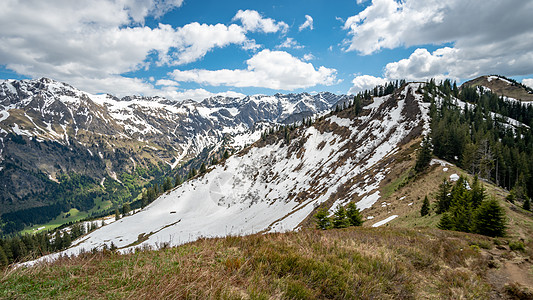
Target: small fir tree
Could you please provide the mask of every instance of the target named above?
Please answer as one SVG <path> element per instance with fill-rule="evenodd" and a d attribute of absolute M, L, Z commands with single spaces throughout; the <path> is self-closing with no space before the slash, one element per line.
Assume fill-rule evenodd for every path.
<path fill-rule="evenodd" d="M 226 149 L 223 154 L 223 158 L 226 159 L 230 157 L 228 156 L 230 156 L 228 151 Z"/>
<path fill-rule="evenodd" d="M 119 220 L 120 219 L 120 215 L 119 210 L 118 208 L 115 208 L 115 220 Z"/>
<path fill-rule="evenodd" d="M 529 211 L 531 208 L 530 199 L 531 198 L 527 197 L 524 202 L 522 208 L 525 210 Z"/>
<path fill-rule="evenodd" d="M 421 216 L 425 216 L 429 214 L 430 204 L 427 195 L 426 195 L 423 202 L 420 213 L 421 213 Z"/>
<path fill-rule="evenodd" d="M 207 171 L 205 163 L 202 163 L 200 169 L 200 174 L 205 174 Z"/>
<path fill-rule="evenodd" d="M 332 219 L 333 227 L 336 228 L 345 228 L 350 226 L 350 221 L 347 216 L 345 208 L 341 205 L 339 205 L 334 213 L 333 220 Z"/>
<path fill-rule="evenodd" d="M 453 230 L 454 228 L 454 224 L 449 214 L 448 213 L 444 213 L 441 218 L 437 226 L 439 229 L 446 230 Z"/>
<path fill-rule="evenodd" d="M 4 251 L 2 247 L 0 245 L 0 269 L 6 267 L 9 263 L 7 256 Z"/>
<path fill-rule="evenodd" d="M 474 232 L 485 235 L 493 237 L 502 236 L 505 234 L 506 224 L 506 220 L 505 213 L 502 207 L 499 205 L 497 200 L 493 198 L 489 200 L 484 201 L 477 210 L 475 215 L 474 224 Z"/>
<path fill-rule="evenodd" d="M 331 220 L 328 215 L 328 211 L 325 209 L 320 209 L 315 215 L 314 217 L 316 222 L 316 228 L 319 229 L 326 230 L 331 228 L 332 226 Z"/>
<path fill-rule="evenodd" d="M 437 212 L 438 214 L 446 212 L 449 208 L 451 203 L 450 190 L 450 185 L 449 183 L 445 178 L 442 183 L 439 185 L 439 189 L 438 189 L 436 201 L 437 201 Z"/>
<path fill-rule="evenodd" d="M 124 205 L 123 203 L 123 207 L 122 209 L 123 215 L 127 215 L 131 210 L 130 205 L 129 203 L 125 203 Z"/>
<path fill-rule="evenodd" d="M 357 207 L 354 202 L 350 202 L 347 206 L 346 210 L 346 214 L 351 226 L 361 226 L 363 223 L 362 215 Z"/>
<path fill-rule="evenodd" d="M 419 173 L 423 171 L 429 166 L 431 159 L 431 155 L 432 151 L 431 148 L 431 144 L 428 137 L 427 139 L 427 137 L 423 139 L 422 143 L 421 148 L 418 153 L 415 165 L 415 170 L 418 174 Z"/>

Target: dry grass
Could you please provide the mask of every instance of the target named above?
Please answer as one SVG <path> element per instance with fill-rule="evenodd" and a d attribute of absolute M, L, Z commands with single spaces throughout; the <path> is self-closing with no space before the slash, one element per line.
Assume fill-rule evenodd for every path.
<path fill-rule="evenodd" d="M 433 230 L 351 228 L 349 229 L 324 231 L 306 230 L 294 233 L 259 235 L 202 240 L 178 247 L 120 255 L 111 252 L 88 254 L 72 259 L 65 258 L 50 265 L 43 265 L 31 268 L 6 271 L 0 280 L 0 297 L 17 299 L 34 298 L 42 299 L 55 298 L 67 299 L 80 298 L 229 299 L 313 299 L 322 298 L 347 299 L 487 298 L 490 288 L 481 277 L 487 264 L 477 250 L 469 246 L 468 239 L 483 243 L 485 237 Z"/>

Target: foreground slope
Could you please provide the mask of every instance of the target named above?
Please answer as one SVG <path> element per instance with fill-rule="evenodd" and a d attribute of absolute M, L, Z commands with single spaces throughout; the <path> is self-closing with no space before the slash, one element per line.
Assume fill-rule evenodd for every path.
<path fill-rule="evenodd" d="M 76 258 L 59 260 L 53 264 L 9 271 L 0 277 L 0 298 L 15 298 L 20 296 L 43 299 L 53 298 L 70 299 L 86 298 L 223 299 L 452 299 L 505 299 L 509 296 L 528 297 L 527 291 L 516 285 L 498 286 L 498 278 L 492 278 L 492 268 L 498 259 L 517 255 L 506 248 L 488 257 L 487 251 L 496 251 L 497 246 L 491 238 L 455 232 L 390 228 L 359 228 L 326 231 L 306 230 L 282 234 L 256 234 L 251 236 L 204 239 L 178 247 L 120 255 L 108 251 L 95 254 L 86 254 Z"/>
<path fill-rule="evenodd" d="M 231 157 L 200 178 L 189 181 L 162 196 L 140 212 L 103 227 L 74 242 L 75 246 L 61 253 L 71 255 L 112 244 L 127 252 L 135 247 L 183 244 L 200 238 L 260 232 L 279 232 L 293 230 L 299 227 L 321 203 L 331 208 L 354 200 L 362 210 L 372 206 L 380 197 L 379 187 L 382 180 L 386 177 L 395 161 L 393 155 L 414 139 L 418 138 L 428 126 L 427 109 L 428 104 L 421 101 L 422 96 L 416 92 L 419 84 L 409 84 L 391 95 L 374 98 L 372 103 L 365 107 L 362 114 L 356 117 L 348 110 L 327 117 L 310 126 L 296 129 L 286 139 L 274 134 L 237 155 Z M 53 259 L 60 254 L 55 254 L 41 259 Z"/>

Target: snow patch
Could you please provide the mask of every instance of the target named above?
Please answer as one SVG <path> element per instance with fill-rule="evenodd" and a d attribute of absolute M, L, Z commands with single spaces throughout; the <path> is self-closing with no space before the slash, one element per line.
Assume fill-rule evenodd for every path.
<path fill-rule="evenodd" d="M 399 216 L 397 215 L 393 215 L 372 225 L 372 227 L 378 227 L 383 225 L 393 220 Z"/>

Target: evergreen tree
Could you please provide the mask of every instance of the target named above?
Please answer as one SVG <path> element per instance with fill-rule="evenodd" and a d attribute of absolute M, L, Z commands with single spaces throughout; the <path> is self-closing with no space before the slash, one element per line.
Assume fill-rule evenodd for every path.
<path fill-rule="evenodd" d="M 471 194 L 472 208 L 475 209 L 485 200 L 486 196 L 485 189 L 481 183 L 480 183 L 477 175 L 475 175 L 473 180 Z"/>
<path fill-rule="evenodd" d="M 331 219 L 328 216 L 328 211 L 325 209 L 320 209 L 315 215 L 314 217 L 316 222 L 316 228 L 324 230 L 329 229 L 332 227 Z"/>
<path fill-rule="evenodd" d="M 444 213 L 441 218 L 438 225 L 436 226 L 440 229 L 445 230 L 453 230 L 454 228 L 454 224 L 449 214 L 448 213 Z"/>
<path fill-rule="evenodd" d="M 142 193 L 141 200 L 141 208 L 143 208 L 147 206 L 149 202 L 148 196 L 148 192 L 147 191 L 143 191 Z"/>
<path fill-rule="evenodd" d="M 118 208 L 115 208 L 115 220 L 119 220 L 120 219 L 120 215 L 119 210 Z"/>
<path fill-rule="evenodd" d="M 175 178 L 175 182 L 174 186 L 176 186 L 176 187 L 182 184 L 182 179 L 180 175 L 178 173 Z"/>
<path fill-rule="evenodd" d="M 352 226 L 361 226 L 363 223 L 362 215 L 357 207 L 354 202 L 350 202 L 347 206 L 346 211 L 346 215 L 349 221 L 351 227 Z"/>
<path fill-rule="evenodd" d="M 436 201 L 437 201 L 437 214 L 440 214 L 446 212 L 449 208 L 451 203 L 450 190 L 450 185 L 449 183 L 445 178 L 442 183 L 439 185 L 439 189 L 438 189 Z"/>
<path fill-rule="evenodd" d="M 7 256 L 4 251 L 2 247 L 0 245 L 0 269 L 1 269 L 7 266 L 9 263 Z"/>
<path fill-rule="evenodd" d="M 200 174 L 205 174 L 207 171 L 205 163 L 202 163 L 200 169 Z"/>
<path fill-rule="evenodd" d="M 506 220 L 505 213 L 502 207 L 498 204 L 497 200 L 493 198 L 489 200 L 484 201 L 477 210 L 475 215 L 473 231 L 477 233 L 493 237 L 499 236 L 503 236 L 505 234 L 506 224 Z"/>
<path fill-rule="evenodd" d="M 429 166 L 431 159 L 431 155 L 432 151 L 431 148 L 431 144 L 428 138 L 427 137 L 423 139 L 422 143 L 421 148 L 418 153 L 415 165 L 415 170 L 418 174 L 419 173 L 423 171 Z"/>
<path fill-rule="evenodd" d="M 213 157 L 211 165 L 212 164 L 213 165 L 217 165 L 219 161 L 218 160 L 216 157 Z"/>
<path fill-rule="evenodd" d="M 425 216 L 429 214 L 430 204 L 427 195 L 426 195 L 423 202 L 420 213 L 421 213 L 421 216 Z"/>
<path fill-rule="evenodd" d="M 529 197 L 527 197 L 524 201 L 522 208 L 525 210 L 529 211 L 530 209 L 531 211 L 531 206 Z"/>
<path fill-rule="evenodd" d="M 347 216 L 345 208 L 341 205 L 339 205 L 334 213 L 333 220 L 332 219 L 333 227 L 336 228 L 345 228 L 350 226 L 350 221 Z"/>
<path fill-rule="evenodd" d="M 69 247 L 70 247 L 71 243 L 72 243 L 72 239 L 70 234 L 66 232 L 64 232 L 62 237 L 61 240 L 61 249 L 65 249 Z"/>
<path fill-rule="evenodd" d="M 226 159 L 230 157 L 228 156 L 230 156 L 228 151 L 226 149 L 223 154 L 223 158 Z"/>
<path fill-rule="evenodd" d="M 163 183 L 163 191 L 165 191 L 165 192 L 173 188 L 172 179 L 170 177 L 166 177 Z"/>
<path fill-rule="evenodd" d="M 125 203 L 124 205 L 123 203 L 123 207 L 122 209 L 123 215 L 127 215 L 131 210 L 130 205 L 129 203 Z"/>
<path fill-rule="evenodd" d="M 358 95 L 354 97 L 353 111 L 356 116 L 359 115 L 362 111 L 362 101 L 360 96 Z"/>

